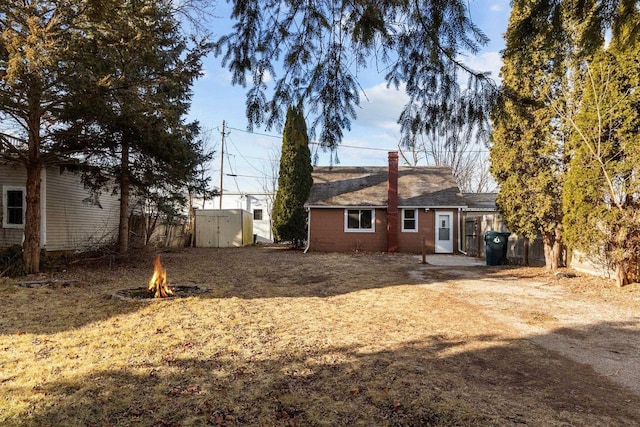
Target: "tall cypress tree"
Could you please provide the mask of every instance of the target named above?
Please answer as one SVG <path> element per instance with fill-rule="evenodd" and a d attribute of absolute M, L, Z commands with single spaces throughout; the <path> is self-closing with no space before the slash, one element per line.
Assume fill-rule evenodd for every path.
<path fill-rule="evenodd" d="M 501 70 L 504 97 L 493 112 L 493 144 L 490 151 L 491 170 L 500 187 L 497 203 L 509 228 L 513 231 L 532 239 L 541 234 L 543 239 L 547 269 L 556 269 L 561 263 L 561 227 L 562 219 L 561 196 L 561 179 L 564 168 L 561 137 L 563 133 L 562 124 L 558 119 L 552 104 L 559 102 L 557 95 L 566 84 L 566 53 L 567 36 L 563 28 L 554 27 L 554 22 L 562 19 L 562 10 L 558 7 L 552 20 L 534 20 L 531 15 L 537 13 L 528 0 L 514 0 L 509 24 L 506 34 L 506 48 L 503 54 L 504 64 Z M 522 45 L 519 35 L 523 25 L 528 25 L 531 32 L 528 46 Z"/>
<path fill-rule="evenodd" d="M 309 141 L 305 119 L 300 108 L 290 107 L 287 112 L 284 130 L 278 183 L 278 187 L 272 213 L 274 234 L 277 240 L 291 241 L 294 246 L 299 246 L 306 237 L 306 214 L 304 210 L 304 204 L 308 198 L 312 183 L 312 176 L 311 153 L 309 147 Z"/>
<path fill-rule="evenodd" d="M 616 27 L 609 47 L 600 51 L 582 68 L 586 71 L 579 85 L 583 90 L 579 111 L 570 120 L 575 130 L 569 143 L 571 157 L 563 194 L 565 216 L 564 221 L 568 243 L 590 255 L 605 255 L 606 261 L 612 264 L 616 272 L 616 282 L 619 287 L 627 284 L 632 274 L 633 260 L 640 256 L 640 208 L 638 175 L 640 171 L 640 144 L 639 140 L 640 118 L 640 66 L 638 59 L 640 52 L 640 43 L 633 34 L 640 24 L 640 11 L 633 4 L 625 11 L 623 5 L 620 11 L 633 26 L 623 25 Z"/>
<path fill-rule="evenodd" d="M 584 213 L 595 214 L 593 207 L 601 203 L 608 206 L 617 198 L 597 190 L 600 198 L 586 197 L 593 188 L 585 189 L 585 185 L 598 185 L 596 180 L 587 180 L 585 168 L 595 166 L 585 159 L 581 148 L 576 146 L 576 140 L 584 140 L 584 130 L 590 127 L 603 128 L 602 115 L 590 115 L 583 109 L 588 104 L 593 104 L 593 87 L 583 84 L 582 75 L 595 52 L 604 47 L 606 30 L 611 30 L 614 35 L 613 45 L 620 43 L 629 49 L 638 42 L 638 2 L 623 0 L 590 0 L 575 2 L 560 0 L 516 0 L 513 4 L 506 40 L 502 73 L 504 87 L 501 101 L 493 112 L 493 145 L 491 149 L 492 172 L 501 186 L 497 202 L 511 230 L 529 237 L 539 233 L 544 237 L 546 266 L 553 269 L 559 260 L 559 243 L 565 232 L 564 227 L 569 227 L 569 240 L 574 245 L 586 242 L 583 237 L 609 221 L 603 216 L 586 225 Z M 609 187 L 620 192 L 619 174 Z M 599 249 L 614 247 L 620 252 L 621 247 L 606 241 Z M 576 106 L 582 109 L 577 118 L 573 117 Z M 593 131 L 598 140 L 602 142 L 602 135 Z M 566 191 L 572 192 L 576 199 L 566 196 Z M 637 189 L 624 194 L 637 194 Z M 584 210 L 579 213 L 575 204 Z M 627 122 L 632 115 L 626 114 Z"/>

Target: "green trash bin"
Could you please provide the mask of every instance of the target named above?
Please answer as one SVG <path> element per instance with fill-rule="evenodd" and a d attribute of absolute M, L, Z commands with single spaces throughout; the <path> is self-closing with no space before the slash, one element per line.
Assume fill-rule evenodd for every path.
<path fill-rule="evenodd" d="M 493 231 L 486 232 L 484 237 L 485 241 L 485 245 L 486 265 L 500 265 L 507 264 L 507 258 L 508 240 L 510 233 Z"/>

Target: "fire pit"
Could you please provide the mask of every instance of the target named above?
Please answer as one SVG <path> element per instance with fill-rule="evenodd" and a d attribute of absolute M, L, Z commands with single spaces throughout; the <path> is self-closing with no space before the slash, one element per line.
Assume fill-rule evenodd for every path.
<path fill-rule="evenodd" d="M 137 288 L 120 290 L 115 292 L 112 296 L 119 299 L 130 300 L 146 300 L 150 301 L 159 299 L 176 298 L 180 298 L 198 295 L 208 292 L 210 290 L 194 285 L 170 285 L 167 279 L 166 270 L 163 266 L 159 254 L 154 261 L 154 272 L 148 283 L 148 287 L 141 287 Z"/>
<path fill-rule="evenodd" d="M 138 300 L 145 301 L 157 301 L 180 298 L 183 298 L 200 295 L 210 291 L 209 289 L 195 285 L 171 285 L 172 295 L 165 298 L 155 298 L 153 293 L 149 293 L 146 287 L 142 287 L 127 289 L 122 289 L 115 292 L 110 296 L 118 299 L 132 301 Z"/>

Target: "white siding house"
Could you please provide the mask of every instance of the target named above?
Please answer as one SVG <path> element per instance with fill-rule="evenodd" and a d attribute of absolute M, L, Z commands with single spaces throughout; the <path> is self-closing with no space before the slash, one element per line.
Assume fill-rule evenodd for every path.
<path fill-rule="evenodd" d="M 21 244 L 23 239 L 24 217 L 24 208 L 26 204 L 25 197 L 26 173 L 24 170 L 13 166 L 2 165 L 0 168 L 0 182 L 2 185 L 2 227 L 0 230 L 0 247 L 3 248 L 16 244 Z"/>
<path fill-rule="evenodd" d="M 81 182 L 80 176 L 69 172 L 63 172 L 57 167 L 48 167 L 41 172 L 41 246 L 48 251 L 80 251 L 113 242 L 117 236 L 119 216 L 119 198 L 106 191 L 99 198 L 93 197 Z M 23 239 L 26 202 L 24 198 L 26 190 L 26 170 L 21 165 L 3 164 L 0 167 L 0 184 L 2 188 L 2 227 L 0 231 L 0 248 L 22 243 Z"/>

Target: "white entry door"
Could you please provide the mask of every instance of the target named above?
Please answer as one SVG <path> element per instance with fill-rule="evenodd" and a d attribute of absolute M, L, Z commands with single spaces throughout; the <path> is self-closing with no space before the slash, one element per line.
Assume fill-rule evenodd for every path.
<path fill-rule="evenodd" d="M 436 236 L 435 243 L 435 253 L 453 253 L 453 212 L 436 212 L 436 223 L 435 232 Z"/>

